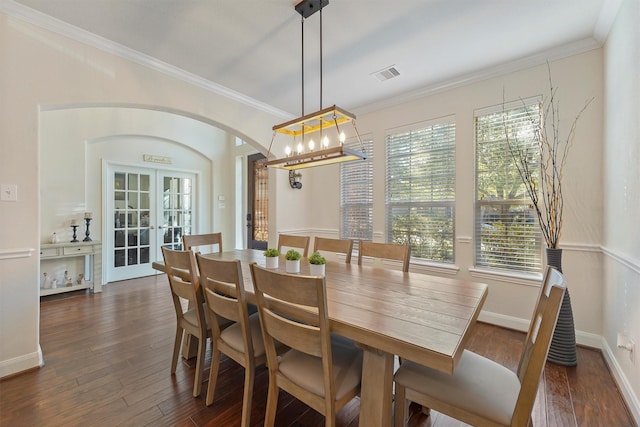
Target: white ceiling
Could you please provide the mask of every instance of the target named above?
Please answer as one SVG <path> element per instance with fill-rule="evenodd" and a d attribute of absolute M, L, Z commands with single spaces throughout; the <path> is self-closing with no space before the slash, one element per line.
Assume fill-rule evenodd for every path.
<path fill-rule="evenodd" d="M 335 104 L 350 110 L 362 111 L 464 82 L 539 63 L 601 46 L 617 11 L 619 0 L 331 0 L 323 13 L 323 107 Z M 34 22 L 53 22 L 57 28 L 73 26 L 104 38 L 114 47 L 125 47 L 189 73 L 296 116 L 301 113 L 301 17 L 294 11 L 294 0 L 4 0 L 5 11 L 30 18 Z M 319 12 L 305 20 L 305 113 L 319 109 Z M 401 75 L 381 83 L 370 74 L 394 64 Z M 73 28 L 76 38 L 86 33 Z"/>

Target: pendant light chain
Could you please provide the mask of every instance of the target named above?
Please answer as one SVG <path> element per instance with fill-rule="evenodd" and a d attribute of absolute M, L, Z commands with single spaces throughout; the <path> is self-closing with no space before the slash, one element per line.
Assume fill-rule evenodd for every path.
<path fill-rule="evenodd" d="M 322 5 L 319 10 L 320 16 L 319 20 L 320 26 L 319 36 L 320 42 L 320 94 L 319 98 L 320 104 L 320 111 L 323 107 L 323 19 L 322 21 L 323 14 Z M 319 143 L 322 148 L 323 144 L 323 129 L 321 126 L 320 133 L 320 139 Z"/>
<path fill-rule="evenodd" d="M 302 96 L 301 98 L 302 102 L 301 109 L 301 115 L 304 116 L 305 105 L 304 102 L 304 94 L 305 90 L 304 83 L 304 22 L 305 18 L 303 16 L 301 19 L 301 90 Z"/>
<path fill-rule="evenodd" d="M 323 69 L 324 65 L 323 56 L 323 7 L 329 4 L 329 0 L 300 0 L 294 9 L 302 16 L 301 23 L 301 117 L 272 126 L 273 134 L 268 153 L 270 155 L 276 133 L 286 134 L 293 137 L 294 146 L 297 140 L 297 151 L 293 150 L 287 145 L 285 149 L 285 156 L 265 162 L 265 166 L 286 169 L 290 171 L 304 168 L 341 163 L 351 161 L 362 160 L 367 158 L 363 151 L 344 146 L 345 137 L 339 126 L 351 121 L 361 148 L 363 145 L 358 131 L 355 126 L 355 115 L 334 105 L 323 110 L 323 83 Z M 304 21 L 316 12 L 320 12 L 319 23 L 319 98 L 320 110 L 309 114 L 305 114 L 305 54 Z M 330 147 L 328 138 L 325 134 L 325 128 L 334 127 L 338 134 L 339 145 Z M 319 132 L 320 140 L 318 145 L 310 138 L 308 142 L 308 147 L 305 147 L 305 135 L 311 136 L 314 132 Z"/>
<path fill-rule="evenodd" d="M 323 13 L 322 6 L 319 11 L 320 13 L 320 51 L 320 111 L 323 107 L 323 19 L 322 21 Z"/>

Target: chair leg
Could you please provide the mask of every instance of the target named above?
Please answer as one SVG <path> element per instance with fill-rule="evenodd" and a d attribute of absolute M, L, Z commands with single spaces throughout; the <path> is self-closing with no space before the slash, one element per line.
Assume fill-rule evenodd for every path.
<path fill-rule="evenodd" d="M 172 359 L 171 369 L 171 373 L 174 374 L 176 370 L 180 351 L 180 346 L 182 341 L 183 329 L 179 326 L 177 326 L 174 344 Z"/>
<path fill-rule="evenodd" d="M 193 396 L 197 397 L 201 394 L 202 378 L 204 369 L 204 363 L 206 344 L 206 336 L 198 338 L 198 351 L 196 365 L 196 370 L 195 374 Z"/>
<path fill-rule="evenodd" d="M 327 408 L 327 412 L 325 414 L 325 427 L 335 427 L 336 425 L 336 415 L 335 402 L 334 402 Z"/>
<path fill-rule="evenodd" d="M 252 401 L 253 390 L 255 374 L 255 367 L 253 364 L 249 364 L 245 369 L 244 393 L 243 398 L 242 416 L 241 427 L 250 427 L 250 421 Z"/>
<path fill-rule="evenodd" d="M 274 378 L 270 375 L 269 381 L 267 402 L 265 414 L 265 427 L 273 427 L 275 422 L 275 418 L 277 407 L 279 389 Z"/>
<path fill-rule="evenodd" d="M 212 355 L 208 386 L 207 391 L 205 404 L 208 406 L 212 404 L 214 400 L 215 390 L 219 370 L 220 358 L 220 351 L 216 350 L 216 347 L 212 340 Z"/>
<path fill-rule="evenodd" d="M 408 407 L 408 403 L 406 400 L 406 391 L 405 387 L 401 386 L 397 383 L 395 385 L 395 408 L 394 423 L 394 427 L 404 427 L 406 422 L 406 416 Z"/>

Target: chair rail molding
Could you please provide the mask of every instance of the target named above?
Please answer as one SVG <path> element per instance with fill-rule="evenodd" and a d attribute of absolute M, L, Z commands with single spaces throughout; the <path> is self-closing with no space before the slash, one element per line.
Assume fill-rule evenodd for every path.
<path fill-rule="evenodd" d="M 640 260 L 634 259 L 604 246 L 601 247 L 602 253 L 608 256 L 608 257 L 636 273 L 636 274 L 640 274 Z"/>
<path fill-rule="evenodd" d="M 31 257 L 35 249 L 33 248 L 15 248 L 17 249 L 0 250 L 0 260 L 20 258 L 26 258 Z"/>

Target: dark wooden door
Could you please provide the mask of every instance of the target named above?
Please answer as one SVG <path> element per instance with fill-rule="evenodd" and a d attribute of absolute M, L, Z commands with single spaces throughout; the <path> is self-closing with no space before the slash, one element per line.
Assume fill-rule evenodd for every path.
<path fill-rule="evenodd" d="M 246 221 L 247 229 L 247 247 L 250 249 L 266 249 L 268 242 L 268 171 L 264 164 L 265 156 L 260 153 L 248 156 L 248 197 Z"/>

